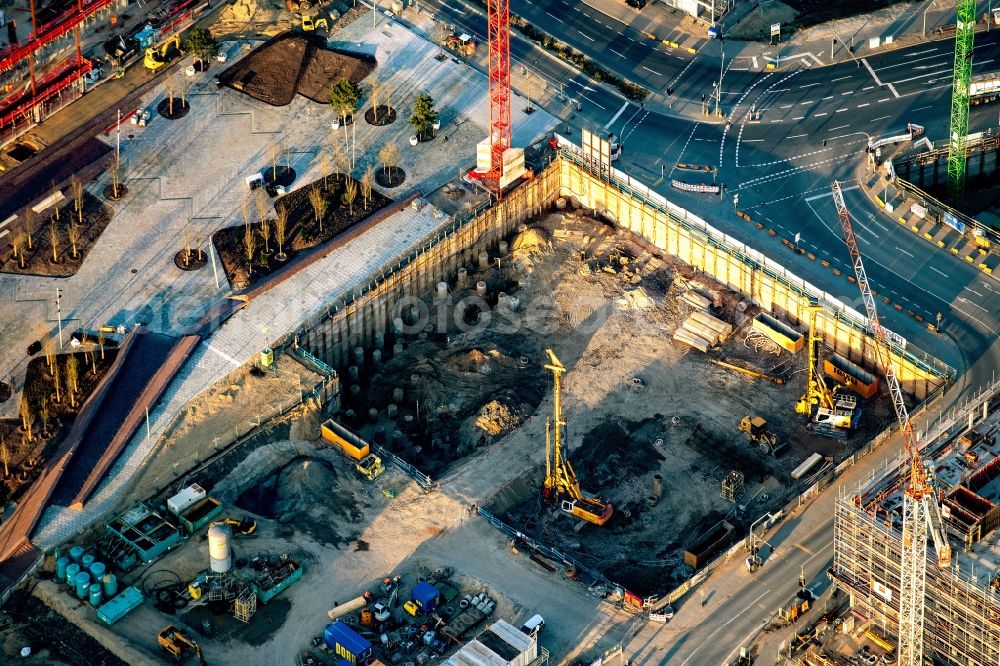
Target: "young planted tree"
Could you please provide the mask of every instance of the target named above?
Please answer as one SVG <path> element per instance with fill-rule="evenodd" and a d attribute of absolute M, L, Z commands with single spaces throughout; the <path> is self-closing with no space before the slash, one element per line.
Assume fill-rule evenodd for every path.
<path fill-rule="evenodd" d="M 68 236 L 71 246 L 72 252 L 72 256 L 75 260 L 78 256 L 78 243 L 81 237 L 81 225 L 75 220 L 71 220 L 68 230 Z"/>
<path fill-rule="evenodd" d="M 29 251 L 33 250 L 33 242 L 32 233 L 34 229 L 35 215 L 34 211 L 30 209 L 26 209 L 23 227 L 26 238 L 26 246 Z"/>
<path fill-rule="evenodd" d="M 253 259 L 256 248 L 256 237 L 251 226 L 249 224 L 245 226 L 244 241 L 244 246 L 248 269 L 248 276 L 252 276 Z"/>
<path fill-rule="evenodd" d="M 277 177 L 277 165 L 282 153 L 280 142 L 275 144 L 272 148 L 271 152 L 272 162 L 272 181 L 276 181 Z"/>
<path fill-rule="evenodd" d="M 352 178 L 347 181 L 343 195 L 344 202 L 349 206 L 350 215 L 353 215 L 353 204 L 358 192 L 357 182 Z"/>
<path fill-rule="evenodd" d="M 288 215 L 288 209 L 283 206 L 276 210 L 275 229 L 275 239 L 278 246 L 278 252 L 276 256 L 279 260 L 283 260 L 287 257 L 283 251 L 283 247 L 286 239 L 286 235 Z"/>
<path fill-rule="evenodd" d="M 168 97 L 168 112 L 170 116 L 173 116 L 173 111 L 175 95 L 175 82 L 173 77 L 167 77 L 166 86 L 167 93 Z"/>
<path fill-rule="evenodd" d="M 261 233 L 264 243 L 264 249 L 265 255 L 270 255 L 269 242 L 271 235 L 271 221 L 263 217 L 260 223 Z"/>
<path fill-rule="evenodd" d="M 19 267 L 23 269 L 25 265 L 25 259 L 23 247 L 24 241 L 24 233 L 20 228 L 16 228 L 12 236 L 11 243 L 12 247 L 13 257 L 18 260 Z"/>
<path fill-rule="evenodd" d="M 76 407 L 76 395 L 79 389 L 79 368 L 77 354 L 71 354 L 67 357 L 65 370 L 66 376 L 66 389 L 70 401 L 71 407 Z"/>
<path fill-rule="evenodd" d="M 29 442 L 34 440 L 32 430 L 35 419 L 35 415 L 30 403 L 24 395 L 22 397 L 19 407 L 20 416 L 22 421 L 22 428 L 25 434 L 25 439 Z"/>
<path fill-rule="evenodd" d="M 49 426 L 51 415 L 48 400 L 43 398 L 40 403 L 38 409 L 38 413 L 42 428 L 42 436 L 45 437 L 49 432 Z"/>
<path fill-rule="evenodd" d="M 56 222 L 60 220 L 60 209 L 58 205 L 53 205 L 53 211 Z M 53 199 L 59 193 L 59 189 L 58 189 L 53 182 Z"/>
<path fill-rule="evenodd" d="M 318 188 L 312 188 L 309 193 L 309 201 L 313 209 L 320 233 L 323 233 L 323 220 L 327 207 L 327 201 L 322 191 Z"/>
<path fill-rule="evenodd" d="M 378 105 L 379 95 L 383 85 L 376 79 L 374 79 L 371 86 L 370 102 L 374 118 L 374 122 L 378 124 Z"/>
<path fill-rule="evenodd" d="M 116 153 L 112 160 L 110 171 L 112 182 L 112 197 L 116 199 L 120 197 L 121 175 L 121 160 L 120 155 Z"/>
<path fill-rule="evenodd" d="M 341 152 L 334 144 L 331 147 L 332 158 L 331 156 L 332 167 L 335 173 L 339 174 L 343 174 L 345 178 L 350 169 L 347 156 L 345 152 Z"/>
<path fill-rule="evenodd" d="M 60 245 L 60 237 L 58 228 L 55 219 L 50 219 L 49 232 L 49 237 L 52 254 L 52 262 L 58 262 L 58 253 Z"/>
<path fill-rule="evenodd" d="M 60 403 L 62 399 L 61 373 L 59 370 L 57 364 L 56 370 L 52 376 L 53 383 L 53 387 L 55 394 L 55 402 Z"/>
<path fill-rule="evenodd" d="M 185 267 L 189 266 L 191 255 L 191 237 L 189 228 L 185 227 L 182 231 L 185 252 L 184 253 L 184 259 L 183 259 Z"/>
<path fill-rule="evenodd" d="M 206 59 L 210 59 L 214 57 L 218 54 L 218 45 L 208 28 L 195 28 L 189 32 L 187 40 L 184 43 L 184 51 L 192 54 L 198 61 L 201 69 L 204 69 L 204 63 Z"/>
<path fill-rule="evenodd" d="M 7 478 L 10 476 L 9 469 L 9 463 L 10 453 L 5 439 L 0 439 L 0 458 L 2 460 L 4 471 L 4 477 Z"/>
<path fill-rule="evenodd" d="M 378 153 L 378 157 L 382 165 L 384 174 L 388 179 L 390 171 L 396 168 L 399 162 L 399 153 L 397 145 L 391 142 L 382 146 Z"/>
<path fill-rule="evenodd" d="M 98 334 L 98 344 L 100 351 L 102 362 L 104 359 L 104 351 L 106 338 L 106 334 L 102 327 L 99 327 Z"/>
<path fill-rule="evenodd" d="M 249 229 L 251 224 L 250 209 L 248 200 L 244 199 L 241 203 L 241 212 L 244 223 L 245 228 Z"/>
<path fill-rule="evenodd" d="M 374 183 L 374 170 L 372 166 L 368 165 L 361 180 L 361 191 L 363 198 L 363 203 L 366 211 L 371 200 Z"/>
<path fill-rule="evenodd" d="M 42 349 L 48 368 L 49 374 L 51 375 L 55 373 L 56 355 L 54 345 L 51 338 L 45 335 L 42 339 Z"/>
<path fill-rule="evenodd" d="M 74 208 L 77 214 L 78 224 L 83 225 L 83 197 L 84 187 L 82 182 L 77 177 L 73 176 L 70 181 L 70 185 L 74 204 Z"/>
<path fill-rule="evenodd" d="M 428 94 L 420 94 L 415 101 L 412 114 L 408 122 L 414 129 L 419 139 L 424 140 L 430 138 L 433 134 L 433 128 L 438 119 L 438 117 L 433 105 L 433 100 Z"/>
<path fill-rule="evenodd" d="M 254 203 L 258 216 L 258 220 L 262 222 L 266 219 L 268 212 L 268 203 L 266 194 L 263 188 L 259 188 L 254 191 Z"/>

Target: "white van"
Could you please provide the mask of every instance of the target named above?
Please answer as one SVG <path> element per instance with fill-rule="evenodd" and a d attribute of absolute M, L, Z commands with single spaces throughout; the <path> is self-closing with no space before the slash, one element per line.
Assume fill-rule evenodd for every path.
<path fill-rule="evenodd" d="M 531 636 L 535 636 L 544 628 L 545 624 L 543 617 L 539 614 L 535 614 L 521 626 L 520 630 L 525 634 Z"/>

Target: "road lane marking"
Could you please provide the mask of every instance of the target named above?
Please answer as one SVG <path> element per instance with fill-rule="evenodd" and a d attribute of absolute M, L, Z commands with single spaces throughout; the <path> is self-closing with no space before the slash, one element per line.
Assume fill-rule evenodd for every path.
<path fill-rule="evenodd" d="M 848 111 L 848 109 L 847 108 L 843 108 L 835 111 L 835 113 L 838 113 Z"/>
<path fill-rule="evenodd" d="M 808 202 L 832 196 L 832 192 L 827 192 L 819 194 L 806 198 L 805 201 Z M 844 192 L 859 189 L 858 185 L 842 188 L 841 191 Z"/>
<path fill-rule="evenodd" d="M 617 51 L 613 49 L 609 49 L 611 52 L 617 55 L 622 58 L 625 58 L 625 56 Z"/>
<path fill-rule="evenodd" d="M 857 105 L 857 108 L 861 108 L 866 107 L 870 105 L 870 103 L 863 103 L 865 104 L 861 104 Z"/>
<path fill-rule="evenodd" d="M 883 102 L 890 101 L 891 98 L 882 98 L 878 100 L 879 103 Z"/>
<path fill-rule="evenodd" d="M 932 266 L 929 266 L 930 269 L 948 279 L 949 275 Z"/>
<path fill-rule="evenodd" d="M 762 139 L 744 139 L 741 141 L 746 142 L 762 142 L 766 140 L 764 139 L 760 138 Z"/>
<path fill-rule="evenodd" d="M 593 42 L 597 41 L 596 40 L 588 35 L 582 32 L 578 33 L 583 37 Z"/>
<path fill-rule="evenodd" d="M 846 96 L 851 95 L 855 92 L 853 91 L 849 91 L 841 93 L 841 96 Z"/>
<path fill-rule="evenodd" d="M 795 117 L 791 119 L 795 121 L 801 120 L 805 118 L 804 116 L 798 116 L 800 117 Z"/>
<path fill-rule="evenodd" d="M 754 69 L 756 69 L 759 67 L 758 62 L 758 60 L 756 56 L 753 56 L 752 59 Z"/>
<path fill-rule="evenodd" d="M 821 84 L 817 82 L 818 83 L 813 83 L 801 85 L 800 88 L 807 88 L 819 85 Z"/>
<path fill-rule="evenodd" d="M 832 99 L 835 97 L 831 95 L 832 96 L 827 96 L 822 98 L 823 101 L 827 100 Z"/>
<path fill-rule="evenodd" d="M 718 633 L 724 629 L 744 613 L 755 605 L 764 597 L 772 591 L 767 589 L 745 607 L 737 613 L 731 618 L 713 631 L 700 646 L 693 651 L 679 666 L 684 666 L 689 662 L 702 647 L 709 644 L 712 638 Z"/>
<path fill-rule="evenodd" d="M 811 101 L 804 101 L 799 104 L 801 105 L 808 105 L 813 103 L 813 101 L 809 100 Z"/>
<path fill-rule="evenodd" d="M 554 19 L 563 24 L 563 20 L 550 12 L 546 11 L 545 13 Z"/>
<path fill-rule="evenodd" d="M 630 104 L 627 100 L 618 111 L 604 127 L 605 129 L 609 129 L 612 124 L 620 117 L 625 110 L 629 107 Z"/>
<path fill-rule="evenodd" d="M 958 300 L 961 302 L 970 304 L 985 312 L 989 311 L 985 308 L 970 300 L 963 297 L 959 297 Z"/>
<path fill-rule="evenodd" d="M 965 289 L 971 292 L 976 294 L 981 297 L 983 297 L 983 294 L 967 286 L 963 287 L 963 289 Z"/>
<path fill-rule="evenodd" d="M 849 75 L 830 80 L 830 84 L 831 83 L 852 78 L 852 77 L 853 76 Z"/>
<path fill-rule="evenodd" d="M 844 126 L 840 126 L 833 128 L 826 130 L 828 131 L 836 131 L 842 129 L 844 129 L 850 127 L 850 125 L 842 125 Z"/>
<path fill-rule="evenodd" d="M 822 113 L 813 114 L 816 116 L 814 117 L 819 117 L 828 115 L 828 112 L 824 112 Z"/>
<path fill-rule="evenodd" d="M 642 68 L 658 76 L 662 76 L 660 73 L 655 71 L 643 65 Z"/>
<path fill-rule="evenodd" d="M 790 108 L 794 105 L 791 104 L 787 104 L 780 107 L 779 108 L 783 109 Z"/>
<path fill-rule="evenodd" d="M 875 121 L 887 119 L 891 117 L 892 116 L 881 116 L 883 117 L 876 118 L 871 120 L 870 122 L 875 122 Z"/>
<path fill-rule="evenodd" d="M 809 135 L 804 133 L 802 134 L 791 135 L 787 137 L 785 137 L 790 139 L 797 138 L 802 138 L 807 136 Z"/>
<path fill-rule="evenodd" d="M 865 58 L 862 58 L 861 61 L 875 81 L 876 84 L 880 86 L 886 86 L 893 95 L 893 96 L 898 98 L 900 96 L 894 87 L 892 83 L 884 84 L 879 79 L 874 70 Z"/>
<path fill-rule="evenodd" d="M 914 255 L 908 252 L 897 246 L 896 245 L 895 249 L 904 254 L 914 259 Z"/>
<path fill-rule="evenodd" d="M 862 89 L 864 91 L 866 91 L 874 89 L 875 86 L 867 86 Z"/>
<path fill-rule="evenodd" d="M 915 112 L 916 111 L 924 110 L 932 108 L 933 105 L 929 105 L 921 107 L 911 110 Z"/>

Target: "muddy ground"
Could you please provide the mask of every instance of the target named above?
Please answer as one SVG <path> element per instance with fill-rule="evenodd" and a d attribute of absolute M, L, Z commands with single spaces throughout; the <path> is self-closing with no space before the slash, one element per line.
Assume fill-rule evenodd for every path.
<path fill-rule="evenodd" d="M 290 104 L 295 94 L 300 94 L 314 102 L 329 104 L 329 90 L 331 85 L 345 78 L 358 83 L 374 71 L 376 66 L 375 59 L 371 56 L 326 48 L 325 38 L 317 35 L 306 36 L 301 33 L 289 32 L 277 36 L 257 48 L 218 76 L 220 83 L 273 106 L 284 106 Z"/>

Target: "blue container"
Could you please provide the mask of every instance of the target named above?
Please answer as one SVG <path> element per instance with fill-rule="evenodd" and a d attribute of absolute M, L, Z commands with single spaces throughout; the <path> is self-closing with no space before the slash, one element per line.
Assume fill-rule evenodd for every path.
<path fill-rule="evenodd" d="M 89 571 L 91 566 L 95 561 L 95 556 L 91 554 L 86 554 L 82 556 L 80 561 L 82 570 Z"/>
<path fill-rule="evenodd" d="M 89 587 L 89 602 L 91 606 L 96 607 L 101 603 L 102 597 L 102 587 L 100 583 L 92 583 Z"/>
<path fill-rule="evenodd" d="M 113 597 L 117 594 L 117 577 L 113 574 L 106 574 L 103 578 L 103 591 L 105 598 L 109 599 Z"/>
<path fill-rule="evenodd" d="M 81 546 L 74 546 L 69 550 L 70 559 L 75 563 L 79 563 L 84 553 L 84 548 Z"/>
<path fill-rule="evenodd" d="M 412 589 L 410 597 L 418 606 L 421 612 L 425 614 L 431 612 L 442 604 L 443 598 L 440 591 L 430 583 L 425 581 L 419 583 Z"/>
<path fill-rule="evenodd" d="M 56 575 L 57 579 L 62 581 L 66 579 L 66 569 L 70 562 L 70 558 L 66 556 L 61 556 L 56 561 Z"/>
<path fill-rule="evenodd" d="M 334 650 L 335 654 L 347 660 L 353 664 L 365 663 L 372 654 L 372 644 L 347 625 L 338 621 L 327 625 L 324 631 L 324 639 L 327 646 Z"/>
<path fill-rule="evenodd" d="M 104 563 L 95 561 L 90 567 L 89 570 L 92 576 L 95 581 L 100 581 L 104 575 L 106 571 L 106 566 Z"/>
<path fill-rule="evenodd" d="M 87 598 L 90 582 L 90 573 L 83 571 L 76 574 L 76 594 L 78 598 L 83 599 Z"/>
<path fill-rule="evenodd" d="M 72 587 L 75 586 L 76 578 L 77 575 L 80 571 L 80 565 L 75 563 L 71 563 L 67 565 L 65 575 L 65 580 L 66 584 Z"/>

